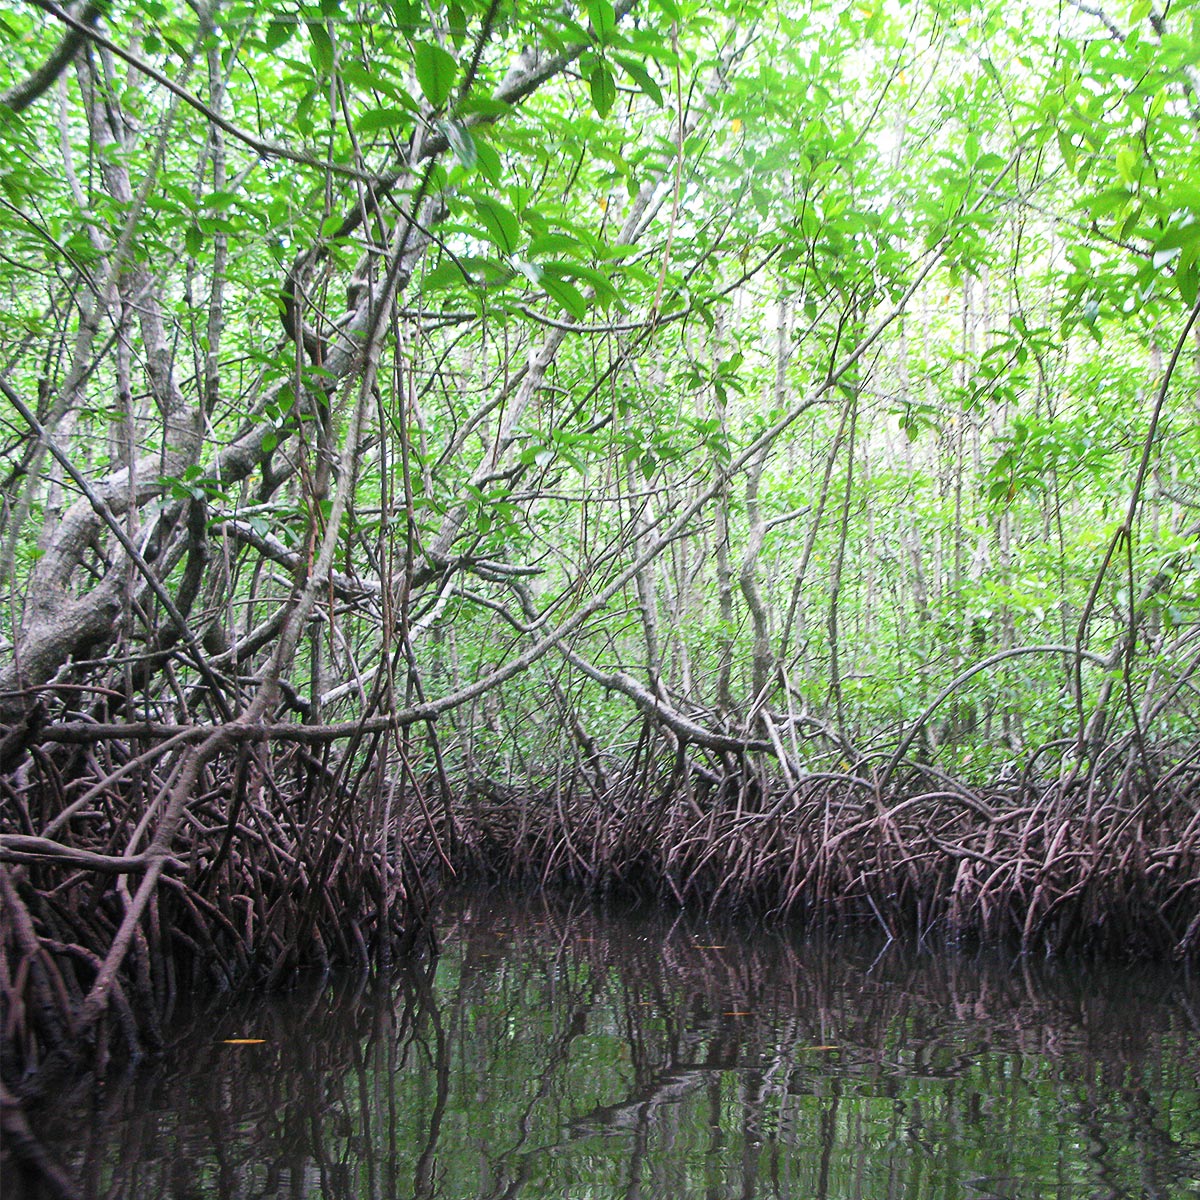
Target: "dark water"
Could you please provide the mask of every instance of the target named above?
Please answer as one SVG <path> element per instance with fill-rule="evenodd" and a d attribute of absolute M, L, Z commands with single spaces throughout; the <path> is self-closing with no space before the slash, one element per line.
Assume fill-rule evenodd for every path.
<path fill-rule="evenodd" d="M 400 973 L 388 988 L 325 982 L 275 1000 L 219 1009 L 177 1032 L 165 1064 L 113 1088 L 99 1101 L 61 1103 L 40 1129 L 96 1197 L 519 1197 L 523 1200 L 676 1197 L 967 1197 L 1200 1197 L 1200 989 L 1177 976 L 1144 970 L 1071 973 L 1061 968 L 910 953 L 847 941 L 817 945 L 781 935 L 488 899 L 470 901 L 444 917 L 445 951 L 433 969 Z M 261 1045 L 227 1045 L 226 1038 L 263 1038 Z"/>

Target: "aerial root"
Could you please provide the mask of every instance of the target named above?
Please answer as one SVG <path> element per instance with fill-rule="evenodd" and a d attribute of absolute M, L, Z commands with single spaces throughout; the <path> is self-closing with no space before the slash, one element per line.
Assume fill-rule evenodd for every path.
<path fill-rule="evenodd" d="M 1182 773 L 1158 785 L 1119 763 L 1087 778 L 1030 778 L 982 789 L 959 785 L 916 764 L 891 771 L 885 791 L 868 775 L 824 774 L 773 784 L 751 759 L 722 763 L 714 783 L 711 767 L 682 787 L 673 751 L 664 744 L 657 770 L 646 783 L 644 771 L 611 771 L 612 788 L 600 797 L 582 788 L 550 790 L 536 796 L 476 781 L 455 810 L 465 871 L 574 887 L 599 894 L 622 893 L 715 911 L 733 909 L 824 924 L 846 921 L 878 923 L 888 934 L 998 943 L 1039 955 L 1080 952 L 1193 959 L 1200 943 L 1200 814 Z"/>

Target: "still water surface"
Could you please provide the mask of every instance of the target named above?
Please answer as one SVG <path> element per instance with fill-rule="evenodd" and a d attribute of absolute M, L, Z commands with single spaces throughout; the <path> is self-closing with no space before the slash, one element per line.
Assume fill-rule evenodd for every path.
<path fill-rule="evenodd" d="M 388 986 L 325 981 L 272 1000 L 225 1005 L 175 1031 L 165 1063 L 112 1088 L 100 1101 L 61 1105 L 42 1130 L 96 1196 L 110 1197 L 541 1198 L 702 1198 L 1200 1197 L 1200 988 L 1177 975 L 1146 970 L 1073 972 L 1037 964 L 922 954 L 850 941 L 815 943 L 784 934 L 475 897 L 443 916 L 444 950 L 437 964 L 398 973 Z"/>

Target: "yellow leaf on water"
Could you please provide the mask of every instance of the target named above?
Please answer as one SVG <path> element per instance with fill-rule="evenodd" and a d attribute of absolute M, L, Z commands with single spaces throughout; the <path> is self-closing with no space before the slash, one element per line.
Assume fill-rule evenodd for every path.
<path fill-rule="evenodd" d="M 265 1044 L 266 1039 L 258 1038 L 231 1038 L 227 1039 L 223 1039 L 223 1044 L 232 1045 L 252 1045 Z"/>

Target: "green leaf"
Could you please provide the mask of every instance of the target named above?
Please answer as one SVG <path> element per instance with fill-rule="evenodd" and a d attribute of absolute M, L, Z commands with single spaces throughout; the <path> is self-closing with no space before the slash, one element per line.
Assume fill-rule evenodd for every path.
<path fill-rule="evenodd" d="M 601 118 L 605 118 L 612 109 L 616 96 L 616 84 L 610 71 L 604 63 L 600 61 L 593 69 L 589 77 L 589 89 L 594 109 Z"/>
<path fill-rule="evenodd" d="M 226 190 L 217 190 L 205 195 L 200 202 L 201 207 L 208 209 L 227 208 L 239 203 L 242 199 L 242 193 Z M 183 200 L 182 195 L 179 199 Z"/>
<path fill-rule="evenodd" d="M 514 106 L 502 100 L 498 100 L 492 97 L 471 95 L 465 98 L 462 104 L 457 110 L 461 115 L 474 114 L 490 119 L 499 118 L 511 114 Z"/>
<path fill-rule="evenodd" d="M 446 137 L 451 149 L 459 163 L 467 170 L 473 169 L 478 160 L 477 147 L 468 128 L 457 120 L 438 121 L 438 127 Z"/>
<path fill-rule="evenodd" d="M 477 213 L 487 232 L 488 239 L 506 255 L 514 253 L 520 240 L 520 229 L 518 219 L 514 213 L 492 197 L 475 197 L 474 204 Z"/>
<path fill-rule="evenodd" d="M 540 235 L 530 241 L 529 253 L 532 257 L 537 258 L 564 252 L 580 256 L 586 252 L 586 248 L 579 239 L 569 234 L 554 232 Z"/>
<path fill-rule="evenodd" d="M 1200 286 L 1200 264 L 1194 261 L 1185 269 L 1181 269 L 1177 271 L 1175 278 L 1176 285 L 1184 302 L 1191 307 L 1195 304 Z"/>
<path fill-rule="evenodd" d="M 357 89 L 364 91 L 373 91 L 390 97 L 400 105 L 415 113 L 420 112 L 420 106 L 407 90 L 399 85 L 394 78 L 369 69 L 361 63 L 350 61 L 339 64 L 343 80 Z"/>
<path fill-rule="evenodd" d="M 446 10 L 448 27 L 456 47 L 461 47 L 467 31 L 467 20 L 462 5 L 453 2 L 448 4 Z"/>
<path fill-rule="evenodd" d="M 266 31 L 264 41 L 267 50 L 272 52 L 278 49 L 289 41 L 295 32 L 295 22 L 288 20 L 275 19 L 270 22 Z"/>
<path fill-rule="evenodd" d="M 441 109 L 449 98 L 457 75 L 457 65 L 454 57 L 440 46 L 429 42 L 416 42 L 414 49 L 414 67 L 418 82 L 426 98 L 435 109 Z"/>
<path fill-rule="evenodd" d="M 366 113 L 357 120 L 355 127 L 357 132 L 364 135 L 387 129 L 405 126 L 411 119 L 411 114 L 405 109 L 394 107 L 386 107 L 372 110 Z"/>
<path fill-rule="evenodd" d="M 606 301 L 617 298 L 617 292 L 607 275 L 597 269 L 573 262 L 545 262 L 540 265 L 546 274 L 557 278 L 581 280 L 591 285 L 595 290 L 598 297 L 602 297 Z"/>
<path fill-rule="evenodd" d="M 1130 193 L 1124 188 L 1109 188 L 1081 203 L 1093 217 L 1100 217 L 1116 211 L 1126 205 L 1131 199 Z"/>
<path fill-rule="evenodd" d="M 470 279 L 465 279 L 462 269 L 455 262 L 443 262 L 423 275 L 421 282 L 423 291 L 430 292 L 470 283 Z"/>
<path fill-rule="evenodd" d="M 399 28 L 406 31 L 416 28 L 422 19 L 422 6 L 418 0 L 387 0 L 387 6 L 391 9 L 396 23 Z"/>
<path fill-rule="evenodd" d="M 1135 170 L 1140 157 L 1135 149 L 1130 146 L 1122 146 L 1116 154 L 1116 168 L 1119 175 L 1126 183 L 1131 184 L 1136 183 L 1136 174 Z"/>
<path fill-rule="evenodd" d="M 192 224 L 187 229 L 185 233 L 185 247 L 188 254 L 194 258 L 198 256 L 204 245 L 204 236 L 198 225 Z"/>
<path fill-rule="evenodd" d="M 487 142 L 472 139 L 478 160 L 478 168 L 481 175 L 494 184 L 498 184 L 500 180 L 502 171 L 500 157 L 494 147 Z"/>
<path fill-rule="evenodd" d="M 622 68 L 634 81 L 642 92 L 652 99 L 660 107 L 663 103 L 663 95 L 660 87 L 642 64 L 634 60 L 623 57 L 617 57 L 617 61 Z"/>
<path fill-rule="evenodd" d="M 308 27 L 310 42 L 310 57 L 315 67 L 321 72 L 327 72 L 331 70 L 334 62 L 334 55 L 332 42 L 328 33 L 324 26 L 316 22 L 309 22 Z"/>
<path fill-rule="evenodd" d="M 602 43 L 609 42 L 616 30 L 616 17 L 612 4 L 607 0 L 586 0 L 585 5 L 595 38 Z"/>
<path fill-rule="evenodd" d="M 1200 239 L 1200 221 L 1194 220 L 1187 224 L 1174 224 L 1155 243 L 1154 250 L 1157 255 L 1170 250 L 1186 246 Z"/>
<path fill-rule="evenodd" d="M 547 294 L 553 299 L 576 320 L 582 320 L 587 313 L 587 303 L 583 296 L 572 284 L 565 280 L 546 275 L 542 280 L 542 285 Z"/>
<path fill-rule="evenodd" d="M 1077 156 L 1075 147 L 1070 138 L 1069 134 L 1064 130 L 1058 130 L 1057 139 L 1060 153 L 1065 164 L 1069 170 L 1074 170 Z"/>
<path fill-rule="evenodd" d="M 197 217 L 196 224 L 201 233 L 212 234 L 231 234 L 240 232 L 244 223 L 223 217 Z"/>
<path fill-rule="evenodd" d="M 512 265 L 535 286 L 541 286 L 543 278 L 542 269 L 536 264 L 525 260 L 517 256 L 512 256 Z"/>

